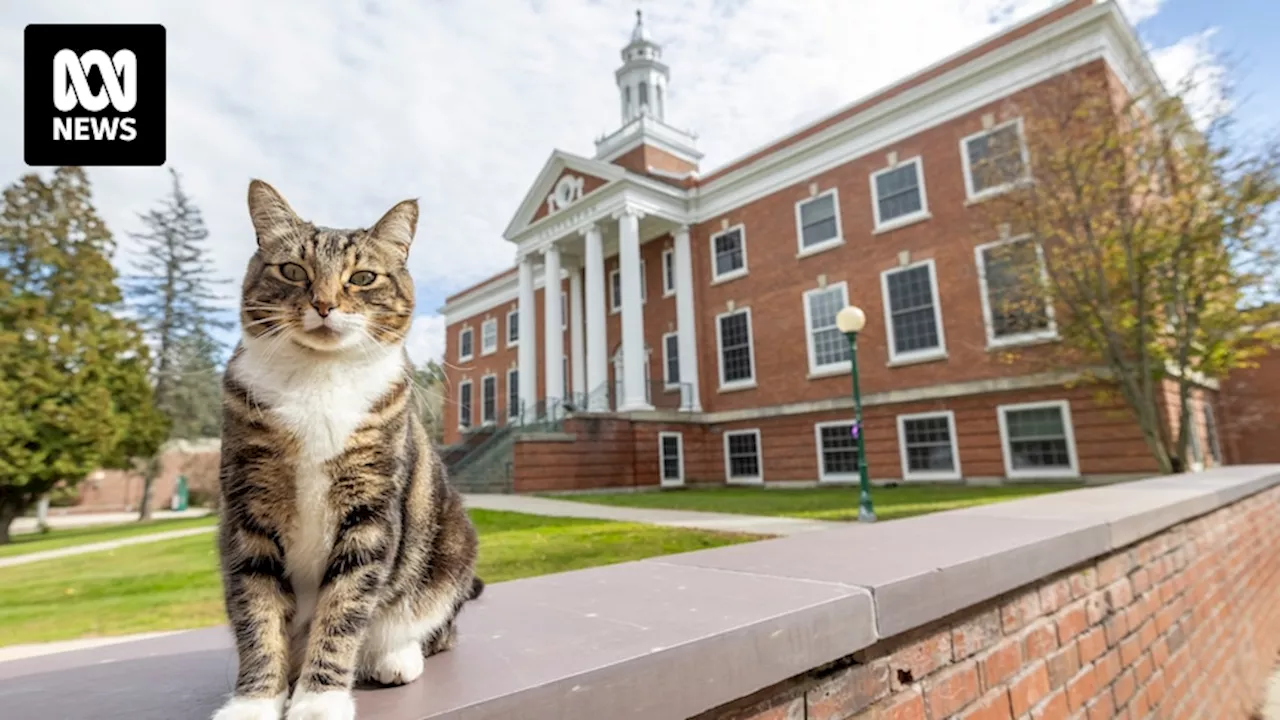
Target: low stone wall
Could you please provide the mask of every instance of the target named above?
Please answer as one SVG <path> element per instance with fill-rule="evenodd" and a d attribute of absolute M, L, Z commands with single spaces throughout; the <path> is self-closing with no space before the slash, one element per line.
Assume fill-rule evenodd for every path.
<path fill-rule="evenodd" d="M 1246 718 L 1258 706 L 1280 639 L 1280 465 L 1236 467 L 1074 491 L 902 520 L 843 528 L 493 585 L 462 612 L 458 647 L 428 660 L 424 677 L 408 686 L 357 692 L 358 717 L 373 720 L 642 720 L 766 720 L 1074 718 Z M 209 717 L 230 690 L 235 662 L 225 627 L 0 664 L 0 689 L 6 720 L 87 717 L 137 720 Z"/>

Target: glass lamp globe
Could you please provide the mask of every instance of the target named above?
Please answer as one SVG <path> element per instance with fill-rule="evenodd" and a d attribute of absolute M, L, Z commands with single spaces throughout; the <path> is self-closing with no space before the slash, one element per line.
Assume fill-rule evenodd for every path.
<path fill-rule="evenodd" d="M 866 321 L 866 317 L 863 310 L 855 306 L 847 306 L 839 311 L 836 317 L 836 323 L 839 330 L 844 333 L 855 333 L 861 331 L 865 325 Z"/>

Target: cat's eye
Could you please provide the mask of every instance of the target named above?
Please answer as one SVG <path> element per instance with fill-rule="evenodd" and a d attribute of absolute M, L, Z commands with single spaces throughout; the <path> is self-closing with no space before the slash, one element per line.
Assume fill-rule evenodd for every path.
<path fill-rule="evenodd" d="M 294 263 L 286 263 L 279 266 L 280 273 L 288 280 L 292 282 L 305 282 L 307 279 L 307 273 L 303 267 Z"/>
<path fill-rule="evenodd" d="M 367 271 L 357 271 L 351 275 L 348 281 L 351 284 L 357 286 L 367 286 L 373 283 L 376 278 L 375 272 Z"/>

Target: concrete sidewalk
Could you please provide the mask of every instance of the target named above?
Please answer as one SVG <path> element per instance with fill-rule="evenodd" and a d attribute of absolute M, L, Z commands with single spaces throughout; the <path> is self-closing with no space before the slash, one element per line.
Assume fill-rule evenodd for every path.
<path fill-rule="evenodd" d="M 111 550 L 123 547 L 185 537 L 194 535 L 212 533 L 217 526 L 209 526 L 161 532 L 101 542 L 84 544 L 8 557 L 0 558 L 0 568 L 8 567 L 64 557 Z"/>
<path fill-rule="evenodd" d="M 99 513 L 68 514 L 64 515 L 50 514 L 46 520 L 53 529 L 64 529 L 128 523 L 136 521 L 138 517 L 138 512 L 109 512 Z M 153 512 L 152 520 L 159 520 L 207 516 L 211 511 L 205 508 L 194 508 L 184 511 L 157 510 Z M 10 532 L 14 535 L 36 532 L 37 528 L 36 517 L 20 517 L 13 521 Z"/>
<path fill-rule="evenodd" d="M 547 516 L 596 519 L 638 523 L 693 529 L 766 535 L 791 535 L 809 532 L 849 527 L 850 523 L 844 523 L 784 517 L 758 516 L 753 515 L 612 506 L 523 495 L 495 494 L 469 494 L 463 496 L 466 507 Z"/>

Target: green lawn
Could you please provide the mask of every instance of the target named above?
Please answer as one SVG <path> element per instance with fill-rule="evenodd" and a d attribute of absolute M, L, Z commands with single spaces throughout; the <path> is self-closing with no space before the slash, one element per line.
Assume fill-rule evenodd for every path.
<path fill-rule="evenodd" d="M 823 487 L 799 489 L 749 488 L 695 488 L 655 492 L 578 495 L 556 495 L 558 499 L 617 506 L 674 509 L 843 521 L 857 519 L 859 496 L 857 487 Z M 950 485 L 902 485 L 895 487 L 872 487 L 872 499 L 878 519 L 888 520 L 1066 490 L 1078 486 L 1059 484 L 1055 485 L 1012 485 L 987 487 Z"/>
<path fill-rule="evenodd" d="M 28 533 L 13 535 L 10 544 L 0 546 L 0 558 L 66 547 L 196 527 L 211 526 L 217 521 L 212 515 L 207 517 L 158 520 L 143 523 L 133 522 L 128 523 L 53 530 L 47 533 Z"/>
<path fill-rule="evenodd" d="M 206 626 L 224 622 L 214 536 L 204 534 L 0 569 L 0 646 L 5 645 Z M 478 510 L 470 511 L 480 534 L 479 574 L 489 583 L 749 541 L 756 537 L 590 520 L 540 517 L 511 513 Z"/>

